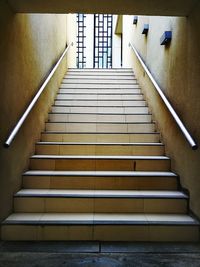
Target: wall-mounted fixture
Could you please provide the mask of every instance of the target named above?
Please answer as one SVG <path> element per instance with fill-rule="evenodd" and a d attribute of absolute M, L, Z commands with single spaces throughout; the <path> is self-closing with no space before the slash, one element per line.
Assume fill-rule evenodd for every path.
<path fill-rule="evenodd" d="M 160 40 L 160 45 L 165 45 L 170 43 L 172 38 L 172 31 L 165 31 L 161 37 Z"/>
<path fill-rule="evenodd" d="M 147 35 L 149 30 L 149 24 L 144 24 L 143 28 L 142 33 L 143 34 Z"/>
<path fill-rule="evenodd" d="M 138 21 L 138 16 L 134 16 L 133 20 L 133 24 L 135 24 L 136 25 Z"/>

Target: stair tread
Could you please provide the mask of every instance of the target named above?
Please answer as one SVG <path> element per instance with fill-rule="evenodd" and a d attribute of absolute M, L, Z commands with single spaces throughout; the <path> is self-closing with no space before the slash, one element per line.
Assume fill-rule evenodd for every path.
<path fill-rule="evenodd" d="M 130 102 L 135 101 L 144 101 L 145 103 L 145 100 L 127 99 L 95 99 L 87 98 L 89 99 L 85 98 L 83 99 L 79 98 L 65 99 L 66 98 L 62 99 L 61 99 L 57 97 L 56 100 L 66 100 L 81 101 L 132 101 Z M 74 95 L 74 92 L 73 94 L 71 93 L 58 93 L 57 96 L 64 96 L 70 94 L 70 95 Z M 130 95 L 143 95 L 140 93 L 133 93 Z M 87 95 L 85 94 L 83 94 L 78 93 L 77 95 Z M 120 95 L 127 95 L 122 93 L 123 94 L 117 94 Z M 88 95 L 93 95 L 89 93 L 88 93 L 87 94 Z M 98 93 L 93 94 L 95 95 L 98 95 Z M 110 93 L 109 95 L 114 95 Z M 108 95 L 106 94 L 101 94 L 104 95 Z"/>
<path fill-rule="evenodd" d="M 68 78 L 64 77 L 62 83 L 70 83 L 81 84 L 82 82 L 85 83 L 89 84 L 93 83 L 104 84 L 106 83 L 111 84 L 115 83 L 120 84 L 132 84 L 137 83 L 137 80 L 135 79 L 129 80 L 131 79 L 126 80 L 122 79 L 111 79 L 108 77 L 103 78 L 105 79 L 95 79 L 97 78 L 92 79 L 78 78 L 79 79 Z"/>
<path fill-rule="evenodd" d="M 98 115 L 96 116 L 100 115 L 98 116 L 102 115 L 115 116 L 120 115 L 124 116 L 131 115 L 152 115 L 152 113 L 116 113 L 100 112 L 90 112 L 92 113 L 86 112 L 57 112 L 53 111 L 55 112 L 49 112 L 49 114 L 61 114 L 65 115 L 67 114 L 71 115 L 75 114 L 84 115 Z M 54 105 L 53 107 L 55 107 Z"/>
<path fill-rule="evenodd" d="M 168 198 L 183 199 L 187 199 L 188 197 L 185 193 L 180 191 L 162 190 L 89 190 L 83 189 L 85 190 L 69 189 L 21 189 L 13 196 L 18 197 L 78 197 L 99 198 L 134 198 Z"/>
<path fill-rule="evenodd" d="M 103 143 L 97 142 L 53 142 L 55 141 L 50 142 L 41 141 L 36 143 L 36 144 L 43 145 L 109 145 L 126 146 L 164 146 L 164 144 L 162 143 L 131 143 L 125 142 L 127 143 L 118 142 L 120 143 L 115 142 L 111 143 L 112 142 L 101 142 Z"/>
<path fill-rule="evenodd" d="M 95 82 L 93 83 L 101 81 L 103 83 L 105 82 L 103 81 L 108 81 L 129 82 L 136 82 L 137 80 L 136 78 L 130 75 L 123 75 L 122 77 L 110 75 L 101 75 L 93 76 L 95 75 L 89 76 L 88 75 L 82 76 L 75 76 L 69 75 L 71 76 L 64 76 L 63 81 L 68 81 L 72 82 L 77 81 L 79 82 L 79 80 L 84 81 Z"/>
<path fill-rule="evenodd" d="M 46 123 L 50 124 L 57 123 L 55 124 L 59 123 L 74 124 L 103 124 L 114 125 L 112 124 L 121 125 L 131 124 L 136 125 L 140 125 L 144 124 L 144 125 L 148 124 L 147 125 L 151 124 L 155 125 L 155 122 L 107 122 L 109 121 L 100 122 L 96 121 L 98 122 L 94 122 L 86 121 L 87 122 L 80 121 L 75 122 L 71 121 L 73 122 L 65 121 L 67 122 L 63 121 L 65 122 L 61 121 L 46 121 Z"/>
<path fill-rule="evenodd" d="M 45 134 L 54 134 L 52 133 L 59 134 L 78 134 L 82 135 L 87 134 L 94 135 L 92 134 L 99 135 L 105 134 L 108 135 L 119 135 L 123 134 L 128 135 L 153 135 L 151 134 L 156 135 L 160 135 L 160 132 L 87 132 L 89 133 L 83 132 L 68 132 L 64 131 L 66 132 L 60 131 L 50 131 L 46 130 L 48 131 L 43 131 L 40 133 Z"/>
<path fill-rule="evenodd" d="M 42 175 L 59 176 L 111 176 L 111 177 L 115 176 L 134 177 L 138 176 L 145 177 L 164 176 L 173 177 L 177 177 L 177 175 L 176 174 L 172 172 L 168 172 L 150 171 L 57 171 L 37 170 L 28 170 L 30 171 L 26 171 L 23 175 L 29 175 L 33 176 L 38 175 L 44 176 Z"/>
<path fill-rule="evenodd" d="M 106 159 L 127 160 L 125 159 L 130 160 L 169 160 L 170 158 L 166 156 L 126 156 L 100 155 L 35 155 L 31 156 L 31 159 Z"/>
<path fill-rule="evenodd" d="M 91 84 L 89 85 L 91 86 L 86 86 L 86 84 L 82 84 L 82 86 L 76 87 L 75 88 L 75 84 L 61 84 L 58 92 L 60 92 L 60 90 L 68 91 L 68 93 L 79 93 L 81 94 L 90 93 L 90 92 L 94 94 L 111 94 L 116 95 L 121 94 L 142 95 L 140 96 L 144 95 L 141 90 L 141 88 L 139 85 L 135 84 L 131 85 L 132 86 L 124 85 L 123 86 L 121 85 L 120 87 L 116 85 L 109 86 L 105 84 L 102 84 L 100 88 L 99 85 Z"/>
<path fill-rule="evenodd" d="M 100 115 L 106 116 L 104 115 L 112 116 L 116 116 L 121 115 L 119 116 L 124 116 L 124 117 L 128 115 L 139 116 L 150 116 L 153 114 L 151 113 L 113 113 L 115 114 L 106 112 L 105 113 L 101 112 L 97 113 L 99 112 L 90 112 L 92 113 L 86 112 L 68 112 L 52 111 L 54 112 L 49 112 L 49 115 L 78 115 L 91 115 L 102 116 Z M 112 123 L 112 121 L 108 121 L 111 123 Z M 123 122 L 126 123 L 126 121 Z"/>
<path fill-rule="evenodd" d="M 94 107 L 99 108 L 137 108 L 135 109 L 142 108 L 140 109 L 148 108 L 148 106 L 142 105 L 141 106 L 129 104 L 130 105 L 126 104 L 127 105 L 119 104 L 117 105 L 111 104 L 107 106 L 108 105 L 104 105 L 100 104 L 98 106 L 98 102 L 97 104 L 90 105 L 82 103 L 80 104 L 75 103 L 74 105 L 72 101 L 72 104 L 55 104 L 54 107 L 77 107 L 77 108 L 81 107 L 94 108 Z M 61 99 L 56 99 L 54 100 L 58 103 L 59 102 L 65 102 L 70 101 L 71 103 L 71 100 Z M 83 102 L 85 101 L 87 100 L 83 100 Z"/>
<path fill-rule="evenodd" d="M 182 225 L 200 225 L 197 219 L 187 214 L 150 214 L 146 213 L 144 214 L 136 213 L 132 214 L 128 213 L 114 213 L 110 214 L 106 213 L 13 213 L 5 220 L 4 220 L 3 224 L 64 224 L 140 224 L 171 225 L 179 224 Z"/>
<path fill-rule="evenodd" d="M 93 77 L 109 76 L 113 77 L 113 76 L 117 78 L 117 77 L 122 76 L 128 76 L 132 78 L 136 78 L 135 77 L 131 72 L 127 74 L 125 74 L 119 75 L 121 74 L 115 75 L 109 74 L 109 72 L 106 72 L 103 74 L 94 75 L 96 74 L 92 72 L 89 74 L 78 74 L 78 77 L 82 77 L 95 76 Z M 63 77 L 67 78 L 72 77 L 77 77 L 77 74 L 73 73 L 70 71 Z"/>
<path fill-rule="evenodd" d="M 119 73 L 116 74 L 118 75 L 113 75 L 112 71 L 111 73 L 107 72 L 102 72 L 102 74 L 97 73 L 99 74 L 97 75 L 96 76 L 95 72 L 85 71 L 85 73 L 83 74 L 78 74 L 77 76 L 77 73 L 72 71 L 68 71 L 66 75 L 63 77 L 83 77 L 92 76 L 96 77 L 103 76 L 109 76 L 113 77 L 113 76 L 117 78 L 117 77 L 122 76 L 129 76 L 133 78 L 135 78 L 134 74 L 132 73 L 134 72 L 129 72 L 127 73 L 121 72 L 121 74 Z M 86 73 L 89 72 L 89 74 Z"/>
<path fill-rule="evenodd" d="M 85 72 L 89 71 L 94 72 L 111 72 L 115 71 L 113 72 L 119 71 L 123 72 L 125 71 L 129 71 L 133 73 L 133 72 L 132 68 L 125 67 L 121 68 L 114 68 L 114 67 L 110 69 L 102 68 L 97 69 L 96 67 L 96 69 L 92 68 L 82 68 L 84 69 L 75 68 L 71 67 L 70 69 L 69 67 L 67 73 L 71 71 L 78 72 Z"/>
<path fill-rule="evenodd" d="M 100 73 L 100 72 L 105 73 L 113 73 L 111 72 L 117 73 L 121 72 L 123 73 L 127 72 L 132 74 L 133 76 L 134 74 L 134 72 L 132 68 L 130 67 L 120 67 L 104 68 L 99 68 L 87 67 L 81 68 L 72 67 L 68 68 L 68 69 L 66 73 L 68 75 L 70 73 L 80 73 L 78 72 L 84 73 L 88 72 L 93 73 L 97 73 L 95 72 Z"/>
<path fill-rule="evenodd" d="M 109 95 L 113 95 L 117 96 L 116 95 L 128 96 L 132 95 L 131 96 L 135 94 L 134 92 L 128 93 L 126 93 L 122 92 L 123 93 L 116 92 L 118 93 L 114 92 L 113 93 L 107 92 L 108 93 L 104 92 L 105 93 L 99 92 L 89 92 L 85 93 L 81 92 L 61 92 L 59 91 L 57 95 L 105 95 L 105 96 Z M 143 95 L 142 91 L 141 93 L 137 93 L 137 95 Z M 141 101 L 145 101 L 144 99 L 140 99 L 142 100 L 138 100 Z M 59 90 L 63 90 L 62 88 Z M 75 87 L 74 89 L 76 89 Z M 138 90 L 137 88 L 136 90 Z"/>

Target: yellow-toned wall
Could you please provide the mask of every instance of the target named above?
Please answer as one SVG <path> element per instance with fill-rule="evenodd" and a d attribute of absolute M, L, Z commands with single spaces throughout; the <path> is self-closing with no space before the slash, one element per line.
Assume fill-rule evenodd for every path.
<path fill-rule="evenodd" d="M 67 67 L 70 68 L 76 68 L 76 59 L 77 43 L 76 45 L 77 39 L 77 29 L 76 14 L 67 14 L 67 43 L 69 44 L 73 43 L 73 46 L 71 46 L 69 51 L 67 55 Z"/>
<path fill-rule="evenodd" d="M 66 15 L 19 14 L 15 14 L 10 10 L 5 1 L 0 1 L 0 8 L 0 84 L 0 177 L 0 221 L 6 217 L 13 209 L 13 195 L 21 186 L 21 180 L 22 172 L 27 169 L 29 162 L 29 155 L 33 154 L 35 141 L 40 139 L 40 132 L 44 127 L 44 123 L 47 118 L 48 112 L 60 83 L 63 76 L 66 71 L 66 60 L 64 60 L 39 101 L 38 102 L 14 141 L 10 148 L 3 148 L 4 142 L 9 133 L 24 111 L 28 104 L 36 93 L 41 83 L 66 46 Z"/>
<path fill-rule="evenodd" d="M 166 154 L 170 156 L 172 160 L 172 169 L 180 175 L 181 186 L 189 190 L 190 196 L 190 209 L 200 217 L 200 147 L 197 151 L 193 151 L 190 147 L 172 118 L 160 99 L 154 88 L 138 62 L 130 48 L 128 48 L 128 41 L 132 42 L 139 52 L 158 83 L 172 104 L 178 114 L 191 133 L 194 138 L 200 146 L 200 125 L 199 121 L 200 113 L 200 58 L 199 54 L 200 46 L 200 4 L 187 18 L 167 17 L 145 17 L 139 16 L 137 25 L 132 25 L 133 16 L 124 16 L 124 25 L 127 25 L 124 29 L 124 66 L 132 66 L 138 79 L 143 89 L 149 104 L 162 135 L 162 138 L 166 146 Z M 172 40 L 170 45 L 166 47 L 160 45 L 160 38 L 164 31 L 168 31 L 172 30 Z M 144 23 L 149 23 L 149 32 L 147 37 L 141 34 Z"/>

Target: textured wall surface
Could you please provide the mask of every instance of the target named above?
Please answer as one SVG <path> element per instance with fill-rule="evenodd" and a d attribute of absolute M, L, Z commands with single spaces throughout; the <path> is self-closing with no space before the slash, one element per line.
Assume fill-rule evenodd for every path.
<path fill-rule="evenodd" d="M 56 92 L 63 76 L 66 71 L 66 62 L 64 61 L 49 84 L 46 90 L 38 102 L 14 141 L 9 150 L 3 147 L 4 142 L 12 128 L 23 113 L 37 91 L 42 82 L 63 51 L 66 45 L 66 15 L 36 15 L 14 14 L 5 3 L 7 1 L 0 1 L 0 36 L 0 93 L 1 97 L 0 112 L 0 188 L 0 221 L 12 211 L 13 195 L 21 186 L 21 175 L 28 165 L 28 158 L 34 151 L 34 142 L 40 138 L 40 132 L 44 127 L 44 123 L 47 117 L 48 111 L 53 101 Z"/>
<path fill-rule="evenodd" d="M 200 4 L 187 18 L 165 17 L 145 17 L 139 16 L 137 25 L 132 25 L 133 16 L 125 16 L 123 21 L 128 23 L 129 27 L 124 28 L 124 46 L 127 50 L 124 50 L 125 66 L 132 66 L 139 81 L 143 89 L 161 133 L 166 147 L 166 153 L 172 158 L 172 169 L 179 174 L 182 186 L 190 191 L 190 209 L 200 217 L 200 175 L 200 149 L 193 151 L 185 140 L 176 124 L 163 104 L 151 83 L 128 46 L 128 41 L 131 41 L 137 49 L 163 91 L 190 132 L 200 146 L 200 125 L 199 121 L 200 113 L 200 52 Z M 160 38 L 164 31 L 168 31 L 172 30 L 172 40 L 169 46 L 160 46 Z M 144 23 L 149 23 L 149 32 L 147 37 L 141 34 Z"/>

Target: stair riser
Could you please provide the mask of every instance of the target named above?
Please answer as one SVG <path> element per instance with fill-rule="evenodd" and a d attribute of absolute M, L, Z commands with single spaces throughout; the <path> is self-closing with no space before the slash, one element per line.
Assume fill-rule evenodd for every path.
<path fill-rule="evenodd" d="M 63 77 L 67 78 L 70 77 L 77 78 L 75 77 L 80 77 L 82 76 L 83 78 L 86 77 L 90 78 L 95 77 L 99 78 L 100 77 L 104 78 L 108 77 L 112 79 L 116 78 L 120 79 L 121 78 L 126 78 L 128 77 L 135 78 L 135 77 L 134 73 L 130 71 L 131 72 L 117 71 L 106 71 L 102 72 L 98 71 L 88 71 L 84 70 L 83 72 L 82 70 L 78 72 L 74 72 L 68 71 L 67 74 Z"/>
<path fill-rule="evenodd" d="M 103 68 L 99 69 L 87 68 L 82 69 L 74 68 L 69 68 L 67 72 L 67 76 L 68 74 L 83 75 L 81 74 L 98 75 L 130 75 L 130 74 L 134 75 L 133 70 L 130 68 L 113 68 L 109 69 Z"/>
<path fill-rule="evenodd" d="M 119 95 L 127 100 L 132 100 L 128 98 L 131 97 L 133 97 L 133 99 L 140 100 L 144 100 L 141 89 L 137 88 L 129 89 L 114 89 L 116 88 L 110 89 L 103 89 L 85 88 L 70 88 L 61 88 L 58 93 L 63 94 L 72 94 L 77 98 L 82 95 L 83 96 L 87 97 L 90 96 L 94 96 L 94 94 L 99 97 L 103 97 L 107 99 L 107 97 L 111 96 L 115 97 L 119 97 Z"/>
<path fill-rule="evenodd" d="M 75 77 L 70 76 L 68 77 L 64 77 L 62 83 L 74 83 L 78 84 L 78 85 L 83 83 L 85 84 L 89 83 L 87 84 L 137 84 L 137 81 L 135 77 L 127 76 L 129 77 L 118 77 L 116 76 L 112 78 L 113 77 L 105 76 L 99 76 L 101 77 L 96 76 L 88 77 L 90 76 L 83 77 L 85 76 Z"/>
<path fill-rule="evenodd" d="M 99 124 L 93 123 L 63 123 L 47 122 L 46 125 L 46 131 L 63 132 L 77 132 L 83 133 L 94 132 L 101 133 L 99 132 L 107 133 L 111 132 L 120 133 L 133 133 L 131 132 L 139 133 L 143 132 L 141 133 L 155 132 L 155 126 L 153 123 L 125 124 L 114 124 L 116 123 L 111 124 L 107 123 L 108 124 L 100 123 Z"/>
<path fill-rule="evenodd" d="M 79 78 L 94 79 L 92 78 L 99 79 L 103 79 L 107 77 L 112 80 L 113 79 L 131 79 L 135 79 L 135 75 L 131 72 L 127 73 L 122 72 L 114 73 L 101 72 L 97 73 L 93 72 L 76 73 L 68 72 L 70 73 L 66 72 L 68 73 L 63 77 L 66 78 L 73 78 L 77 79 L 77 77 Z"/>
<path fill-rule="evenodd" d="M 78 106 L 80 107 L 74 106 L 66 106 L 64 102 L 63 101 L 59 101 L 59 104 L 55 106 L 52 107 L 52 113 L 83 113 L 81 114 L 88 113 L 94 113 L 98 115 L 119 115 L 117 114 L 126 115 L 137 115 L 139 114 L 144 115 L 142 114 L 148 115 L 149 111 L 147 107 L 101 107 L 89 106 L 91 107 L 85 106 Z"/>
<path fill-rule="evenodd" d="M 114 123 L 112 122 L 120 123 L 124 122 L 124 123 L 128 122 L 127 123 L 133 122 L 131 123 L 139 122 L 150 123 L 152 119 L 151 115 L 145 114 L 144 116 L 143 114 L 137 115 L 111 115 L 91 114 L 55 114 L 57 112 L 62 111 L 62 106 L 60 109 L 57 107 L 55 108 L 54 109 L 54 114 L 49 114 L 49 118 L 48 118 L 50 122 L 109 122 Z"/>
<path fill-rule="evenodd" d="M 127 160 L 129 159 L 124 160 L 116 159 L 118 160 L 108 159 L 30 159 L 30 170 L 55 170 L 59 171 L 63 170 L 70 171 L 108 171 L 170 171 L 170 160 Z"/>
<path fill-rule="evenodd" d="M 84 84 L 96 84 L 100 85 L 103 84 L 107 84 L 109 87 L 110 83 L 112 85 L 116 84 L 117 85 L 122 85 L 131 84 L 129 85 L 137 84 L 137 80 L 134 79 L 130 80 L 122 79 L 124 80 L 116 79 L 110 80 L 109 78 L 107 79 L 76 79 L 64 78 L 62 82 L 62 84 L 75 84 L 77 86 Z"/>
<path fill-rule="evenodd" d="M 97 213 L 182 213 L 187 213 L 187 200 L 183 199 L 155 198 L 116 198 L 102 198 L 70 197 L 33 197 L 14 197 L 14 212 L 54 212 L 58 213 L 62 212 L 73 213 L 92 213 L 90 212 Z"/>
<path fill-rule="evenodd" d="M 140 177 L 136 178 L 128 177 L 83 177 L 79 176 L 75 177 L 43 176 L 23 176 L 23 188 L 30 189 L 82 189 L 111 190 L 171 190 L 177 190 L 177 177 Z"/>
<path fill-rule="evenodd" d="M 131 107 L 138 106 L 140 109 L 141 107 L 139 106 L 146 106 L 146 102 L 141 100 L 127 100 L 123 101 L 119 100 L 109 100 L 111 101 L 105 100 L 67 100 L 64 95 L 61 95 L 56 98 L 55 103 L 57 105 L 76 106 L 95 106 L 99 107 L 103 106 L 112 107 L 116 106 L 117 107 Z"/>
<path fill-rule="evenodd" d="M 86 145 L 88 144 L 80 145 L 47 145 L 37 144 L 36 147 L 36 154 L 49 155 L 117 155 L 130 155 L 137 156 L 141 155 L 148 156 L 159 156 L 164 155 L 164 146 L 149 146 L 151 145 L 145 146 L 137 146 L 109 145 Z"/>
<path fill-rule="evenodd" d="M 75 134 L 71 133 L 67 134 L 61 133 L 54 133 L 50 134 L 42 133 L 41 138 L 42 141 L 53 141 L 62 142 L 60 141 L 67 142 L 156 142 L 156 143 L 160 141 L 160 136 L 158 133 L 136 134 L 114 134 L 116 133 L 108 134 L 98 134 L 94 133 L 90 134 Z"/>
<path fill-rule="evenodd" d="M 75 100 L 99 100 L 113 100 L 128 101 L 144 101 L 143 99 L 143 95 L 137 94 L 139 95 L 125 95 L 124 93 L 120 94 L 95 94 L 91 92 L 90 94 L 90 92 L 86 94 L 70 94 L 67 89 L 60 89 L 59 93 L 57 96 L 58 99 Z M 138 93 L 140 93 L 139 90 Z"/>
<path fill-rule="evenodd" d="M 100 106 L 124 106 L 128 105 L 135 106 L 146 106 L 146 101 L 145 101 L 142 99 L 141 99 L 140 95 L 136 95 L 130 99 L 123 99 L 121 100 L 120 98 L 114 97 L 111 95 L 110 96 L 110 101 L 108 97 L 102 97 L 102 99 L 96 98 L 93 95 L 82 97 L 75 96 L 73 99 L 70 95 L 65 94 L 61 94 L 57 96 L 56 100 L 63 100 L 70 103 L 69 106 L 70 104 L 77 105 L 88 105 L 95 106 L 93 105 Z"/>
<path fill-rule="evenodd" d="M 167 225 L 163 226 L 127 225 L 126 226 L 120 225 L 114 225 L 116 226 L 108 225 L 101 226 L 99 225 L 94 226 L 92 225 L 88 226 L 80 225 L 58 225 L 43 225 L 39 226 L 35 225 L 2 225 L 2 240 L 10 240 L 14 241 L 19 240 L 23 241 L 27 240 L 32 241 L 49 241 L 53 240 L 62 241 L 89 241 L 87 240 L 96 241 L 147 241 L 184 242 L 195 242 L 199 241 L 199 230 L 197 226 L 173 226 Z"/>
<path fill-rule="evenodd" d="M 115 75 L 110 74 L 104 75 L 106 74 L 97 74 L 99 75 L 92 74 L 94 75 L 87 74 L 81 75 L 67 74 L 69 75 L 65 75 L 64 78 L 66 80 L 77 80 L 82 79 L 87 81 L 88 79 L 91 80 L 101 80 L 103 84 L 103 81 L 108 79 L 112 81 L 113 80 L 121 81 L 122 80 L 129 80 L 134 81 L 136 80 L 135 76 L 131 75 L 132 74 L 127 75 L 123 74 Z"/>
<path fill-rule="evenodd" d="M 134 92 L 130 90 L 136 89 L 140 89 L 140 86 L 137 84 L 117 84 L 83 84 L 85 83 L 79 84 L 73 83 L 69 84 L 65 83 L 63 83 L 60 85 L 60 89 L 71 89 L 80 90 L 84 89 L 92 91 L 93 93 L 97 93 L 96 92 L 95 90 L 99 90 L 98 91 L 107 93 L 115 91 L 115 92 L 122 91 L 125 93 L 128 92 Z"/>
<path fill-rule="evenodd" d="M 71 75 L 74 76 L 78 76 L 79 78 L 79 75 L 97 76 L 101 75 L 104 76 L 113 76 L 111 77 L 118 76 L 130 76 L 134 77 L 135 76 L 132 70 L 133 69 L 115 69 L 111 68 L 113 69 L 72 69 L 68 69 L 68 70 L 65 76 L 67 77 Z"/>

